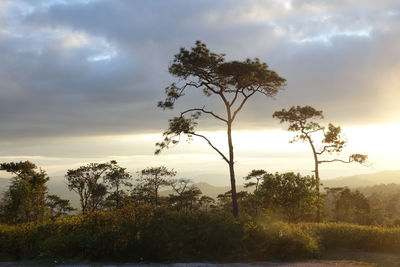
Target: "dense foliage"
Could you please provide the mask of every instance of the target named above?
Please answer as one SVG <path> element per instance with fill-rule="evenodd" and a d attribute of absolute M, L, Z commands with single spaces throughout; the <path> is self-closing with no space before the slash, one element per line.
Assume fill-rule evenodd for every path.
<path fill-rule="evenodd" d="M 316 179 L 312 176 L 304 176 L 293 173 L 278 173 L 272 174 L 260 169 L 252 171 L 244 178 L 247 182 L 246 187 L 255 189 L 248 191 L 242 191 L 237 193 L 238 203 L 244 216 L 250 216 L 254 218 L 271 218 L 292 223 L 316 221 L 315 212 L 318 206 L 322 207 L 321 219 L 325 222 L 343 222 L 366 225 L 376 225 L 395 226 L 400 225 L 400 189 L 393 185 L 384 187 L 380 186 L 376 192 L 371 189 L 364 189 L 366 195 L 359 191 L 355 191 L 345 187 L 326 188 L 320 199 L 316 187 Z M 68 187 L 80 196 L 81 204 L 80 214 L 87 214 L 97 211 L 116 211 L 131 205 L 158 207 L 170 211 L 178 211 L 193 212 L 197 211 L 220 212 L 232 212 L 231 199 L 231 191 L 222 194 L 215 199 L 205 195 L 194 185 L 190 179 L 173 179 L 177 172 L 163 167 L 149 167 L 138 172 L 135 178 L 113 160 L 108 163 L 92 163 L 67 172 L 66 178 Z M 49 178 L 43 170 L 37 168 L 33 163 L 28 161 L 16 163 L 2 163 L 2 169 L 16 174 L 0 202 L 0 222 L 10 224 L 17 224 L 29 222 L 39 223 L 47 219 L 55 219 L 62 216 L 67 216 L 76 210 L 70 206 L 69 200 L 62 199 L 56 195 L 48 194 L 46 184 Z M 169 188 L 172 193 L 168 195 L 160 195 L 159 190 Z"/>
<path fill-rule="evenodd" d="M 16 176 L 11 179 L 11 183 L 1 202 L 0 208 L 1 221 L 9 223 L 22 223 L 34 221 L 42 221 L 45 217 L 46 208 L 45 210 L 47 188 L 45 183 L 50 179 L 43 170 L 38 169 L 36 165 L 28 161 L 24 162 L 10 163 L 4 163 L 0 164 L 0 170 L 11 173 Z"/>
<path fill-rule="evenodd" d="M 217 201 L 205 195 L 187 179 L 173 179 L 177 172 L 161 167 L 150 167 L 140 171 L 132 183 L 130 175 L 114 161 L 106 164 L 90 164 L 68 172 L 66 179 L 73 177 L 75 184 L 94 188 L 100 185 L 105 192 L 97 196 L 95 191 L 85 191 L 95 195 L 86 195 L 89 203 L 97 203 L 94 210 L 82 208 L 79 214 L 71 215 L 71 208 L 68 201 L 47 193 L 46 183 L 48 179 L 43 180 L 40 199 L 46 199 L 38 206 L 33 197 L 32 202 L 36 204 L 36 217 L 23 221 L 18 213 L 31 205 L 21 206 L 12 214 L 8 213 L 9 194 L 16 184 L 12 182 L 2 201 L 0 232 L 0 258 L 4 260 L 35 259 L 77 259 L 149 261 L 268 260 L 272 259 L 315 258 L 323 251 L 338 248 L 359 249 L 367 251 L 400 252 L 400 228 L 394 227 L 397 223 L 396 217 L 400 191 L 392 190 L 390 195 L 384 196 L 370 192 L 368 197 L 360 192 L 344 188 L 327 188 L 323 198 L 324 202 L 318 203 L 314 177 L 291 173 L 269 173 L 263 170 L 253 170 L 246 178 L 248 187 L 256 187 L 252 192 L 238 192 L 238 200 L 243 216 L 234 219 L 231 212 L 230 192 L 219 195 Z M 30 181 L 34 176 L 47 177 L 44 171 L 37 172 L 34 164 L 26 162 L 1 165 L 30 170 L 12 180 Z M 306 223 L 315 221 L 315 209 L 320 203 L 323 207 L 322 219 L 327 223 Z M 159 187 L 170 187 L 174 193 L 167 196 L 158 194 Z M 21 190 L 21 200 L 32 198 L 30 191 Z M 386 224 L 390 226 L 382 227 L 354 225 Z M 382 207 L 378 215 L 377 207 Z M 347 222 L 352 224 L 337 223 Z"/>
<path fill-rule="evenodd" d="M 298 222 L 304 220 L 306 220 L 311 217 L 312 213 L 316 208 L 318 204 L 318 193 L 315 188 L 316 181 L 313 177 L 307 176 L 303 176 L 292 172 L 280 174 L 279 173 L 271 174 L 268 173 L 264 174 L 260 188 L 255 194 L 262 199 L 262 204 L 267 208 L 279 214 L 281 214 L 282 218 L 289 222 Z"/>
<path fill-rule="evenodd" d="M 29 223 L 12 226 L 8 225 L 0 225 L 0 256 L 2 260 L 25 259 L 81 259 L 104 260 L 163 261 L 224 260 L 224 261 L 285 259 L 298 258 L 316 258 L 322 251 L 337 248 L 360 249 L 365 251 L 400 252 L 400 228 L 393 228 L 358 226 L 349 224 L 319 223 L 288 224 L 280 222 L 256 221 L 250 218 L 235 219 L 230 213 L 197 211 L 192 213 L 167 211 L 161 208 L 153 209 L 149 207 L 130 207 L 119 211 L 97 212 L 85 216 L 77 215 L 37 224 Z"/>

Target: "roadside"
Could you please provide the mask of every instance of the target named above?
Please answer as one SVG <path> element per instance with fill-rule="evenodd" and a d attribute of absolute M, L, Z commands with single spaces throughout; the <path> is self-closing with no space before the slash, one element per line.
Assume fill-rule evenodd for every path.
<path fill-rule="evenodd" d="M 55 262 L 56 263 L 22 262 L 0 262 L 0 267 L 33 267 L 42 266 L 73 267 L 271 267 L 275 266 L 282 267 L 336 267 L 375 266 L 379 265 L 359 262 L 341 261 L 305 261 L 303 262 L 268 262 L 246 263 L 173 263 L 169 264 L 147 263 L 139 263 L 110 264 L 108 263 L 104 264 L 100 263 L 82 264 L 66 264 Z"/>
<path fill-rule="evenodd" d="M 396 267 L 400 266 L 400 254 L 388 253 L 368 252 L 356 250 L 338 249 L 333 251 L 327 251 L 321 254 L 319 260 L 305 260 L 289 262 L 258 262 L 236 263 L 203 263 L 199 262 L 189 263 L 131 263 L 99 262 L 94 262 L 74 260 L 66 261 L 50 261 L 46 260 L 34 261 L 8 262 L 0 262 L 0 267 L 36 267 L 41 266 L 56 267 L 275 267 L 273 266 L 282 267 L 354 267 L 358 266 L 367 267 L 375 266 L 380 267 Z"/>

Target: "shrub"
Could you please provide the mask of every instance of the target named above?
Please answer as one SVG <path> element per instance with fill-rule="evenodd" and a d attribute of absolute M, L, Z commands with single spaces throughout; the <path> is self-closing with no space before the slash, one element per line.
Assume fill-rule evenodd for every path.
<path fill-rule="evenodd" d="M 141 207 L 112 212 L 98 212 L 83 216 L 66 217 L 38 224 L 31 223 L 12 226 L 0 225 L 0 259 L 12 260 L 46 258 L 113 260 L 150 261 L 201 261 L 222 260 L 226 261 L 310 258 L 316 257 L 322 249 L 342 248 L 384 252 L 400 252 L 400 228 L 373 227 L 331 223 L 323 224 L 304 223 L 300 224 L 290 224 L 279 222 L 260 223 L 248 218 L 235 219 L 231 214 L 220 212 L 173 212 L 160 209 L 155 210 Z"/>
<path fill-rule="evenodd" d="M 358 249 L 367 251 L 390 252 L 400 252 L 400 227 L 388 227 L 364 226 L 341 223 L 326 223 L 322 224 L 304 224 L 300 227 L 313 231 L 313 235 L 318 237 L 321 246 L 325 249 L 345 248 L 352 249 Z"/>
<path fill-rule="evenodd" d="M 283 259 L 308 258 L 313 258 L 319 254 L 319 249 L 317 240 L 313 237 L 312 233 L 295 225 L 283 223 L 257 224 L 253 222 L 249 222 L 245 226 L 247 244 L 247 248 L 250 249 L 249 254 L 250 258 L 260 260 L 264 260 L 274 258 Z"/>

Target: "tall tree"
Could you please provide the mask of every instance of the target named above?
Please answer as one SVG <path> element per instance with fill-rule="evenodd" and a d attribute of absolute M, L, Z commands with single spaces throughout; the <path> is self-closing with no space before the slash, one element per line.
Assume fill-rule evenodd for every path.
<path fill-rule="evenodd" d="M 40 221 L 44 220 L 47 188 L 46 184 L 49 179 L 45 171 L 41 170 L 34 164 L 28 161 L 22 162 L 0 163 L 0 170 L 8 172 L 16 175 L 12 179 L 8 190 L 7 190 L 3 199 L 3 215 L 6 221 L 10 223 L 20 223 L 36 221 Z"/>
<path fill-rule="evenodd" d="M 288 122 L 289 124 L 288 131 L 296 132 L 298 133 L 291 142 L 301 141 L 305 141 L 309 143 L 314 157 L 314 170 L 316 181 L 316 187 L 320 200 L 320 191 L 319 187 L 320 183 L 319 169 L 319 165 L 323 163 L 337 162 L 348 163 L 356 162 L 362 164 L 366 162 L 368 156 L 361 154 L 351 154 L 347 160 L 334 158 L 334 159 L 321 160 L 320 157 L 325 154 L 340 153 L 346 144 L 346 141 L 342 139 L 340 126 L 335 126 L 329 122 L 328 128 L 320 125 L 316 120 L 323 119 L 323 112 L 310 106 L 299 106 L 293 107 L 288 110 L 284 109 L 274 112 L 273 117 L 279 119 L 281 123 Z M 318 145 L 313 138 L 313 135 L 317 135 L 318 133 L 322 133 L 322 139 Z M 320 205 L 318 205 L 317 214 L 317 222 L 320 222 Z"/>
<path fill-rule="evenodd" d="M 170 179 L 176 175 L 176 171 L 172 170 L 168 170 L 164 165 L 159 167 L 151 167 L 144 169 L 140 172 L 140 176 L 138 180 L 139 182 L 139 187 L 144 189 L 146 191 L 151 194 L 150 198 L 151 197 L 155 206 L 159 206 L 159 189 L 164 186 L 170 185 Z"/>
<path fill-rule="evenodd" d="M 266 63 L 261 63 L 259 59 L 247 59 L 243 61 L 225 61 L 224 54 L 211 53 L 204 43 L 197 41 L 191 51 L 181 48 L 180 52 L 176 54 L 173 62 L 169 69 L 170 74 L 178 78 L 179 83 L 173 83 L 166 88 L 166 99 L 157 105 L 164 109 L 173 109 L 176 100 L 183 96 L 189 88 L 202 91 L 206 97 L 219 99 L 226 114 L 221 116 L 217 112 L 208 110 L 205 106 L 191 108 L 184 111 L 179 116 L 169 120 L 169 127 L 163 134 L 164 138 L 162 142 L 157 143 L 156 155 L 172 144 L 178 144 L 181 135 L 186 135 L 190 138 L 194 136 L 205 140 L 208 145 L 219 154 L 229 167 L 233 215 L 238 216 L 238 208 L 236 192 L 236 185 L 234 163 L 234 153 L 232 135 L 232 128 L 238 114 L 250 98 L 256 94 L 260 94 L 270 97 L 275 96 L 285 83 L 285 79 L 279 76 L 276 72 L 269 69 Z M 224 153 L 204 135 L 196 132 L 197 121 L 201 115 L 207 115 L 224 124 L 227 132 L 228 154 Z"/>
<path fill-rule="evenodd" d="M 85 214 L 89 212 L 94 211 L 99 209 L 107 194 L 107 186 L 101 181 L 104 181 L 107 174 L 112 170 L 113 166 L 117 165 L 117 161 L 111 161 L 107 163 L 91 163 L 80 167 L 76 169 L 72 169 L 68 170 L 66 176 L 65 176 L 69 190 L 74 191 L 79 194 L 82 213 Z"/>

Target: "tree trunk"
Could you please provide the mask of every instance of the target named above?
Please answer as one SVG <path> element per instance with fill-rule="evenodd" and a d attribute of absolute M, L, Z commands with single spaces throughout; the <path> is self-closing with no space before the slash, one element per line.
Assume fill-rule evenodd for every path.
<path fill-rule="evenodd" d="M 117 192 L 116 197 L 117 195 L 116 204 L 116 209 L 119 210 L 119 187 L 117 184 L 116 189 L 116 194 Z"/>
<path fill-rule="evenodd" d="M 231 123 L 232 122 L 228 123 L 228 132 L 227 130 L 228 138 L 229 158 L 229 167 L 230 175 L 231 187 L 232 207 L 233 215 L 234 217 L 238 217 L 239 212 L 238 207 L 236 189 L 235 175 L 234 166 L 234 156 L 232 140 L 232 134 Z"/>
<path fill-rule="evenodd" d="M 155 187 L 155 205 L 157 208 L 158 204 L 158 187 Z"/>
<path fill-rule="evenodd" d="M 313 152 L 314 160 L 315 164 L 315 168 L 314 170 L 316 182 L 317 198 L 317 206 L 316 221 L 318 224 L 321 220 L 320 203 L 320 189 L 319 187 L 320 183 L 319 172 L 319 168 L 318 155 L 313 143 L 311 137 L 307 135 L 307 138 L 309 142 Z"/>
<path fill-rule="evenodd" d="M 319 165 L 318 160 L 315 156 L 315 175 L 316 181 L 317 199 L 317 213 L 316 220 L 318 224 L 321 220 L 320 202 L 320 191 L 319 184 L 320 186 L 319 169 Z"/>

